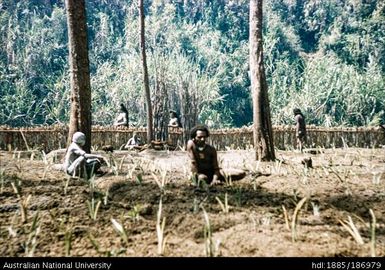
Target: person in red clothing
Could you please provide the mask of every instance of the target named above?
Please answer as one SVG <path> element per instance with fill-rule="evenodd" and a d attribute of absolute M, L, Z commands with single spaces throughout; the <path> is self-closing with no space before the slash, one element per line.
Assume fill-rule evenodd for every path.
<path fill-rule="evenodd" d="M 202 125 L 196 125 L 190 132 L 190 139 L 187 144 L 187 150 L 191 163 L 191 171 L 198 182 L 203 181 L 209 184 L 214 185 L 219 183 L 225 181 L 225 175 L 233 180 L 239 180 L 245 177 L 246 173 L 242 170 L 233 170 L 229 173 L 227 173 L 220 168 L 218 162 L 217 153 L 216 149 L 212 146 L 206 143 L 206 139 L 210 135 L 209 131 L 207 127 Z"/>

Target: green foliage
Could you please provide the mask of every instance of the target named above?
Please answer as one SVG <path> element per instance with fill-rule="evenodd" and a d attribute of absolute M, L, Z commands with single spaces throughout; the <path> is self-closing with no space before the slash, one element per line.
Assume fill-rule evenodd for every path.
<path fill-rule="evenodd" d="M 280 72 L 286 75 L 277 75 L 277 82 L 279 77 L 288 84 L 283 86 L 291 90 L 285 93 L 282 100 L 287 100 L 287 103 L 279 101 L 279 89 L 273 88 L 272 107 L 272 113 L 278 117 L 280 123 L 290 123 L 292 118 L 292 110 L 296 107 L 302 108 L 312 124 L 328 126 L 346 125 L 344 126 L 359 125 L 366 125 L 373 124 L 373 120 L 383 117 L 383 113 L 385 108 L 383 100 L 385 83 L 381 74 L 374 61 L 369 62 L 369 65 L 366 71 L 362 72 L 357 71 L 354 67 L 343 63 L 333 55 L 319 56 L 315 55 L 313 58 L 308 60 L 303 72 L 302 76 L 299 80 L 295 80 L 290 72 L 285 72 L 288 66 L 282 65 L 282 69 L 278 69 L 274 72 Z"/>
<path fill-rule="evenodd" d="M 308 123 L 331 126 L 344 125 L 374 125 L 385 122 L 384 86 L 385 62 L 385 4 L 378 0 L 363 1 L 345 0 L 305 1 L 283 0 L 273 0 L 264 2 L 264 60 L 271 104 L 273 124 L 293 124 L 292 108 L 299 107 L 306 113 Z M 212 127 L 226 127 L 248 125 L 252 122 L 252 106 L 250 89 L 248 45 L 249 1 L 244 0 L 224 1 L 205 1 L 153 0 L 145 1 L 147 50 L 151 91 L 153 99 L 159 110 L 176 109 L 185 121 L 205 123 Z M 62 123 L 68 123 L 70 99 L 66 16 L 63 2 L 54 0 L 18 1 L 0 0 L 0 123 L 15 126 Z M 139 39 L 137 2 L 132 0 L 119 0 L 103 1 L 89 0 L 87 5 L 93 120 L 95 124 L 106 125 L 111 124 L 122 101 L 129 109 L 129 122 L 140 127 L 146 124 Z"/>

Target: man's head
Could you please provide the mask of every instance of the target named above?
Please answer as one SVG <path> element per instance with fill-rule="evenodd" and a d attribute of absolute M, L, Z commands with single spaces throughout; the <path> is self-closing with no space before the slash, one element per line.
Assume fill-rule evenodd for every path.
<path fill-rule="evenodd" d="M 73 134 L 72 141 L 73 142 L 81 146 L 84 146 L 86 138 L 84 134 L 85 133 L 80 132 L 76 132 Z"/>
<path fill-rule="evenodd" d="M 170 115 L 170 118 L 176 118 L 177 117 L 177 113 L 175 111 L 171 110 L 169 111 Z"/>
<path fill-rule="evenodd" d="M 206 138 L 210 135 L 209 131 L 207 127 L 203 125 L 198 125 L 194 127 L 193 127 L 190 132 L 190 137 L 198 146 L 202 146 L 205 145 L 206 141 Z"/>
<path fill-rule="evenodd" d="M 293 109 L 293 111 L 294 115 L 301 114 L 301 110 L 297 108 Z"/>

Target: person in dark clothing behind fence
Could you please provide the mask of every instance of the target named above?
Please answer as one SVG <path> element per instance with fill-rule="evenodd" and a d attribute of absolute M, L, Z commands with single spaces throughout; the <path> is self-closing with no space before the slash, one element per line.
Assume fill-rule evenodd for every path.
<path fill-rule="evenodd" d="M 187 144 L 187 150 L 191 163 L 191 171 L 197 181 L 204 181 L 210 185 L 214 185 L 219 183 L 225 181 L 225 176 L 232 180 L 239 180 L 245 177 L 246 173 L 242 170 L 233 169 L 226 171 L 223 170 L 219 167 L 217 153 L 216 149 L 212 146 L 206 143 L 206 139 L 210 135 L 209 131 L 207 127 L 202 125 L 197 125 L 191 129 L 190 134 L 190 139 Z"/>
<path fill-rule="evenodd" d="M 305 118 L 300 109 L 297 108 L 293 110 L 293 111 L 296 124 L 296 129 L 297 147 L 302 153 L 304 147 L 306 143 L 306 125 Z"/>

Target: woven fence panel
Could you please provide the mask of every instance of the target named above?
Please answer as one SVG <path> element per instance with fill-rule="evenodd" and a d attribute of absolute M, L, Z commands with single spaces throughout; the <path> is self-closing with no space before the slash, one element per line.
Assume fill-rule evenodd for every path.
<path fill-rule="evenodd" d="M 46 152 L 66 147 L 66 143 L 68 131 L 68 127 L 52 127 L 18 128 L 0 127 L 0 150 L 43 150 Z M 334 147 L 356 147 L 365 148 L 380 147 L 385 144 L 385 133 L 379 128 L 366 128 L 362 127 L 356 128 L 328 128 L 309 126 L 307 137 L 307 146 L 312 148 L 317 147 L 329 148 Z M 106 127 L 96 126 L 92 128 L 92 145 L 95 150 L 104 145 L 110 145 L 117 149 L 121 149 L 135 131 L 144 144 L 146 141 L 146 128 Z M 253 130 L 249 127 L 245 128 L 219 129 L 210 131 L 209 143 L 213 144 L 218 150 L 237 149 L 249 149 L 253 147 Z M 295 131 L 293 126 L 273 126 L 274 145 L 278 149 L 286 150 L 295 148 Z M 184 147 L 183 138 L 183 130 L 179 128 L 170 128 L 168 132 L 168 138 L 167 143 L 171 145 Z"/>

